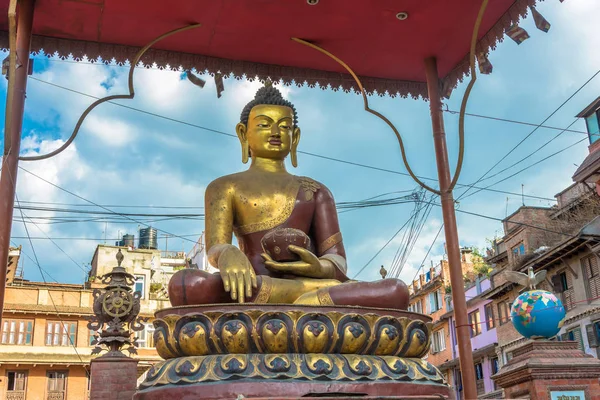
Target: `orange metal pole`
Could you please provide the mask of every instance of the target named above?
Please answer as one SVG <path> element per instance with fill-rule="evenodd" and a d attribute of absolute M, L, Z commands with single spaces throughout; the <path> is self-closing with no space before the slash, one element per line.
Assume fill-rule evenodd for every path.
<path fill-rule="evenodd" d="M 442 108 L 436 59 L 432 57 L 425 60 L 425 69 L 427 81 L 437 166 L 441 195 L 441 203 L 444 225 L 452 291 L 456 328 L 457 341 L 459 350 L 459 359 L 465 399 L 477 399 L 477 394 L 471 342 L 471 328 L 468 323 L 467 310 L 456 220 L 453 195 L 450 185 L 451 181 Z"/>
<path fill-rule="evenodd" d="M 11 100 L 6 102 L 13 105 L 7 110 L 5 122 L 5 146 L 2 161 L 2 168 L 0 180 L 0 309 L 3 311 L 8 260 L 16 186 L 22 127 L 29 63 L 31 38 L 34 9 L 34 0 L 20 0 L 18 4 L 17 15 L 16 54 L 17 67 L 14 76 L 10 76 L 9 79 L 14 79 L 14 84 L 7 93 L 7 101 L 10 96 Z M 9 119 L 11 124 L 6 124 Z M 0 322 L 2 316 L 0 312 Z"/>

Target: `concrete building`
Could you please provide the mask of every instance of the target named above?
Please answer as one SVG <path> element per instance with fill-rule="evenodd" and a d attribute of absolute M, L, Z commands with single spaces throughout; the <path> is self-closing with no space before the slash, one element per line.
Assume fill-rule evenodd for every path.
<path fill-rule="evenodd" d="M 120 248 L 124 257 L 122 264 L 136 279 L 134 290 L 142 292 L 142 314 L 152 314 L 158 309 L 169 307 L 167 286 L 171 276 L 178 270 L 186 267 L 186 256 L 184 252 L 172 251 L 168 252 L 155 249 L 143 249 L 127 247 L 104 245 L 98 245 L 92 259 L 89 276 L 93 286 L 97 286 L 97 278 L 109 272 L 117 265 L 116 254 Z"/>
<path fill-rule="evenodd" d="M 536 271 L 547 270 L 547 279 L 538 288 L 552 291 L 560 297 L 567 311 L 567 317 L 559 335 L 558 340 L 576 340 L 581 349 L 597 357 L 600 333 L 600 273 L 598 255 L 600 248 L 600 198 L 596 192 L 594 186 L 584 182 L 574 184 L 557 195 L 557 205 L 550 208 L 522 207 L 504 220 L 505 236 L 497 242 L 487 261 L 497 266 L 491 276 L 492 287 L 486 296 L 493 302 L 493 309 L 499 321 L 497 329 L 498 343 L 497 352 L 501 366 L 512 358 L 512 351 L 526 341 L 514 328 L 510 322 L 510 307 L 515 298 L 525 289 L 505 280 L 503 272 L 507 270 L 527 271 L 530 266 Z"/>
<path fill-rule="evenodd" d="M 433 320 L 432 342 L 429 354 L 425 357 L 432 365 L 439 366 L 453 358 L 448 320 L 440 318 L 449 310 L 450 286 L 449 263 L 445 260 L 441 260 L 439 264 L 426 270 L 415 279 L 409 286 L 410 299 L 408 311 L 422 313 L 431 316 Z M 474 279 L 472 256 L 471 249 L 466 248 L 461 250 L 463 274 L 467 280 Z M 446 379 L 450 382 L 450 372 L 446 370 Z"/>
<path fill-rule="evenodd" d="M 218 269 L 210 265 L 208 261 L 206 253 L 206 249 L 204 241 L 205 237 L 203 233 L 188 253 L 187 257 L 192 268 L 197 268 L 206 271 L 210 273 L 217 273 Z"/>
<path fill-rule="evenodd" d="M 475 281 L 468 286 L 466 292 L 468 318 L 471 325 L 471 343 L 475 367 L 477 391 L 479 398 L 495 398 L 499 393 L 491 377 L 499 368 L 499 364 L 495 349 L 497 344 L 496 326 L 497 322 L 491 300 L 486 299 L 486 295 L 491 289 L 490 280 L 486 278 L 482 279 L 478 277 Z M 447 320 L 450 328 L 450 340 L 452 352 L 452 359 L 440 365 L 440 370 L 450 372 L 450 383 L 454 387 L 456 400 L 464 398 L 462 390 L 461 377 L 459 365 L 459 357 L 454 316 L 453 310 L 442 315 L 441 320 Z"/>
<path fill-rule="evenodd" d="M 589 139 L 589 154 L 580 165 L 572 177 L 573 181 L 580 183 L 584 182 L 595 185 L 596 190 L 600 195 L 600 107 L 600 96 L 576 116 L 582 118 L 586 121 L 586 125 Z"/>
<path fill-rule="evenodd" d="M 94 255 L 89 281 L 82 285 L 33 282 L 15 278 L 7 283 L 0 338 L 0 399 L 19 400 L 79 400 L 88 398 L 89 378 L 93 333 L 87 328 L 88 318 L 92 316 L 93 287 L 103 287 L 97 278 L 116 266 L 116 254 L 120 247 L 125 257 L 123 265 L 137 278 L 134 289 L 142 291 L 141 306 L 141 315 L 151 318 L 143 331 L 136 333 L 138 340 L 138 373 L 141 379 L 152 364 L 160 360 L 153 343 L 153 328 L 151 321 L 155 310 L 169 306 L 164 284 L 177 269 L 185 267 L 185 254 L 163 253 L 157 250 L 143 250 L 123 247 L 99 245 Z M 10 253 L 9 268 L 17 268 L 20 250 L 14 247 Z"/>

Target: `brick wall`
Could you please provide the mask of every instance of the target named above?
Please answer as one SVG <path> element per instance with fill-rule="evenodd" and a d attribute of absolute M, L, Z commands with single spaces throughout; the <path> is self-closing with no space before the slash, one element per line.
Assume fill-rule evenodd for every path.
<path fill-rule="evenodd" d="M 125 356 L 121 357 L 101 357 L 92 361 L 91 368 L 91 381 L 90 400 L 130 400 L 135 393 L 137 382 L 137 360 Z"/>
<path fill-rule="evenodd" d="M 445 349 L 441 351 L 434 354 L 432 351 L 434 347 L 431 347 L 427 360 L 429 362 L 433 365 L 438 367 L 445 362 L 453 359 L 452 348 L 452 344 L 448 319 L 446 319 L 441 321 L 434 327 L 433 332 L 436 332 L 442 329 L 444 330 Z"/>

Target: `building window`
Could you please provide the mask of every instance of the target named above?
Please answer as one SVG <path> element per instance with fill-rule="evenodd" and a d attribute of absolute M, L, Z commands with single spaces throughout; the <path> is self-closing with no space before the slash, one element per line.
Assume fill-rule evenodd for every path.
<path fill-rule="evenodd" d="M 460 369 L 455 369 L 455 375 L 454 373 L 455 379 L 455 385 L 459 392 L 460 392 L 463 390 L 462 383 L 462 378 Z"/>
<path fill-rule="evenodd" d="M 523 243 L 520 243 L 520 244 L 514 247 L 513 247 L 512 251 L 514 255 L 519 256 L 524 255 L 525 253 L 525 247 Z"/>
<path fill-rule="evenodd" d="M 583 340 L 580 327 L 579 327 L 572 329 L 568 330 L 565 334 L 561 335 L 561 340 L 564 341 L 574 341 L 577 343 L 579 350 L 584 351 L 584 347 Z"/>
<path fill-rule="evenodd" d="M 48 399 L 65 399 L 67 380 L 67 372 L 63 371 L 47 371 L 47 378 L 48 382 L 47 385 Z"/>
<path fill-rule="evenodd" d="M 480 314 L 479 309 L 468 314 L 468 319 L 471 326 L 471 337 L 478 336 L 481 332 L 481 325 Z"/>
<path fill-rule="evenodd" d="M 419 300 L 409 306 L 409 311 L 418 313 L 422 313 L 423 312 L 422 307 L 422 302 L 423 301 Z"/>
<path fill-rule="evenodd" d="M 600 297 L 600 271 L 598 265 L 598 258 L 595 254 L 591 254 L 593 255 L 583 258 L 581 261 L 585 279 L 587 283 L 588 295 L 587 297 L 590 299 L 595 299 Z"/>
<path fill-rule="evenodd" d="M 1 344 L 23 345 L 32 345 L 33 320 L 27 320 L 3 319 L 2 321 Z"/>
<path fill-rule="evenodd" d="M 507 300 L 503 300 L 497 304 L 498 308 L 499 325 L 502 325 L 508 322 L 510 318 L 510 314 L 509 313 L 510 308 L 509 304 Z"/>
<path fill-rule="evenodd" d="M 441 290 L 437 290 L 428 294 L 428 306 L 429 312 L 430 314 L 439 310 L 442 308 L 442 297 Z"/>
<path fill-rule="evenodd" d="M 439 330 L 434 332 L 433 331 L 432 344 L 432 353 L 437 353 L 446 349 L 445 342 L 445 333 L 443 328 Z"/>
<path fill-rule="evenodd" d="M 476 380 L 476 384 L 477 394 L 481 395 L 485 393 L 484 381 L 482 364 L 480 363 L 475 363 L 474 367 L 475 367 Z"/>
<path fill-rule="evenodd" d="M 7 371 L 7 391 L 12 393 L 5 398 L 9 399 L 24 399 L 25 390 L 26 390 L 27 375 L 27 371 Z M 16 397 L 14 392 L 19 392 L 24 396 Z"/>
<path fill-rule="evenodd" d="M 73 322 L 65 321 L 66 322 L 58 321 L 47 321 L 46 342 L 46 346 L 75 346 L 76 342 L 76 333 L 77 323 Z"/>
<path fill-rule="evenodd" d="M 95 343 L 97 339 L 96 336 L 97 334 L 98 336 L 99 332 L 94 330 L 89 330 L 89 346 L 94 346 L 97 344 Z"/>
<path fill-rule="evenodd" d="M 143 275 L 136 275 L 135 278 L 135 283 L 134 292 L 140 292 L 142 300 L 143 299 L 145 298 L 145 290 L 144 292 L 145 286 L 145 276 Z"/>
<path fill-rule="evenodd" d="M 571 275 L 567 271 L 563 271 L 553 276 L 551 280 L 553 284 L 553 288 L 556 293 L 560 293 L 563 304 L 566 310 L 570 310 L 575 307 L 574 296 L 574 292 Z"/>
<path fill-rule="evenodd" d="M 598 140 L 600 137 L 600 127 L 599 123 L 600 115 L 600 111 L 596 111 L 591 115 L 585 117 L 589 138 L 591 144 Z"/>
<path fill-rule="evenodd" d="M 154 339 L 153 341 L 154 330 L 155 330 L 152 324 L 144 324 L 144 329 L 136 333 L 138 334 L 137 339 L 138 347 L 143 348 L 150 348 L 154 347 Z"/>
<path fill-rule="evenodd" d="M 485 304 L 484 313 L 485 311 L 486 324 L 486 328 L 488 331 L 494 328 L 495 328 L 494 310 L 493 305 L 494 304 L 490 303 L 486 305 Z"/>
<path fill-rule="evenodd" d="M 492 376 L 499 372 L 499 361 L 498 357 L 490 358 Z M 493 382 L 493 386 L 494 390 L 497 390 L 497 385 L 495 379 Z"/>

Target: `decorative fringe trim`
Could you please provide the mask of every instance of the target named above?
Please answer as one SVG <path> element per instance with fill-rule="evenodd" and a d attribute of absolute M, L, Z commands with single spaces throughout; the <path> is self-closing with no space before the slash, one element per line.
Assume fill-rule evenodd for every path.
<path fill-rule="evenodd" d="M 193 70 L 199 73 L 208 73 L 212 76 L 232 77 L 238 80 L 246 78 L 251 81 L 257 79 L 262 82 L 269 80 L 283 83 L 285 85 L 316 87 L 338 91 L 359 93 L 352 77 L 346 74 L 302 68 L 280 66 L 217 58 L 208 56 L 154 49 L 149 49 L 142 59 L 141 64 L 147 68 L 156 67 L 160 69 L 179 71 Z M 123 65 L 135 56 L 138 47 L 56 38 L 34 35 L 31 44 L 32 53 L 36 55 L 59 56 L 62 60 L 71 57 L 77 62 L 86 58 L 90 62 L 101 62 L 107 64 L 114 62 L 118 65 Z M 477 43 L 476 54 L 487 54 L 496 48 L 497 43 L 503 41 L 505 32 L 527 15 L 529 6 L 534 6 L 538 0 L 517 0 L 498 21 Z M 368 77 L 360 77 L 368 95 L 372 95 L 408 98 L 428 98 L 427 86 L 425 82 L 406 81 Z M 452 91 L 469 73 L 469 54 L 467 53 L 451 72 L 441 80 L 441 90 L 445 97 L 449 97 Z M 4 31 L 0 33 L 0 50 L 8 50 L 8 33 Z"/>

